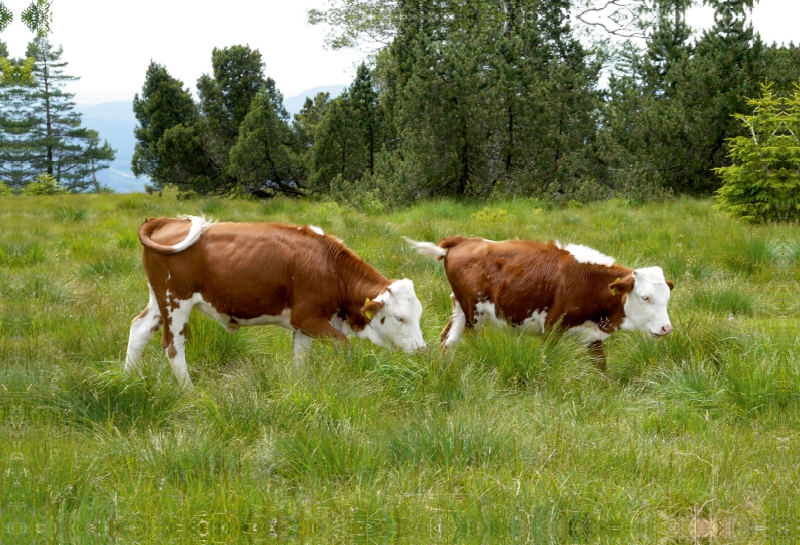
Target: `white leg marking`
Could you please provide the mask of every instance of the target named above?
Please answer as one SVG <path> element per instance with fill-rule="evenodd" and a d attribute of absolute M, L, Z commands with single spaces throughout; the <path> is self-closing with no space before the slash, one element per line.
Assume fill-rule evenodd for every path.
<path fill-rule="evenodd" d="M 160 327 L 162 323 L 162 319 L 152 287 L 148 283 L 149 295 L 149 302 L 143 314 L 135 318 L 131 324 L 124 368 L 125 373 L 129 373 L 138 367 L 142 354 L 147 343 L 153 335 Z"/>
<path fill-rule="evenodd" d="M 457 300 L 456 301 L 451 293 L 451 298 L 453 298 L 453 312 L 451 326 L 445 339 L 444 344 L 444 348 L 451 348 L 462 339 L 466 323 L 466 316 Z"/>
<path fill-rule="evenodd" d="M 598 324 L 590 320 L 585 321 L 582 325 L 571 328 L 567 332 L 577 337 L 580 341 L 588 344 L 594 341 L 601 341 L 607 338 L 609 334 L 602 331 L 598 326 Z"/>
<path fill-rule="evenodd" d="M 353 333 L 347 321 L 341 318 L 338 314 L 338 309 L 336 314 L 334 314 L 329 321 L 332 327 L 346 336 L 349 336 Z"/>
<path fill-rule="evenodd" d="M 492 325 L 499 328 L 505 327 L 508 323 L 502 320 L 497 316 L 495 304 L 487 300 L 476 303 L 475 318 L 476 326 L 481 326 Z"/>
<path fill-rule="evenodd" d="M 293 336 L 293 356 L 295 369 L 299 369 L 304 361 L 308 351 L 311 347 L 313 339 L 299 330 L 295 330 Z"/>
<path fill-rule="evenodd" d="M 191 312 L 196 302 L 194 296 L 191 300 L 177 301 L 177 306 L 171 309 L 169 314 L 170 318 L 169 330 L 172 335 L 172 344 L 166 348 L 167 354 L 174 374 L 180 385 L 185 388 L 191 388 L 193 385 L 188 373 L 185 352 L 186 334 L 185 334 Z"/>
<path fill-rule="evenodd" d="M 520 330 L 528 330 L 528 329 L 543 333 L 545 332 L 545 329 L 547 313 L 546 309 L 542 310 L 533 311 L 528 319 L 527 318 L 518 326 Z"/>

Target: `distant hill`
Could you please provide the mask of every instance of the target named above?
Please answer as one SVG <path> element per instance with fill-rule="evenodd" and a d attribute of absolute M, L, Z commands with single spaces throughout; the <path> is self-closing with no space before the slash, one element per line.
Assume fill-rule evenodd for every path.
<path fill-rule="evenodd" d="M 131 162 L 136 141 L 133 132 L 137 122 L 132 110 L 132 101 L 130 102 L 112 102 L 89 106 L 80 106 L 75 108 L 83 114 L 82 122 L 85 127 L 98 131 L 101 140 L 107 140 L 112 147 L 117 150 L 115 161 L 111 164 L 110 168 L 98 172 L 97 176 L 99 181 L 120 193 L 143 191 L 145 183 L 150 182 L 149 178 L 136 178 L 131 171 Z"/>
<path fill-rule="evenodd" d="M 116 158 L 109 168 L 98 172 L 97 176 L 99 181 L 120 193 L 144 191 L 144 185 L 150 181 L 148 177 L 136 178 L 131 171 L 131 162 L 136 142 L 133 132 L 137 122 L 132 109 L 132 101 L 111 102 L 88 106 L 78 106 L 76 109 L 83 114 L 82 120 L 85 127 L 98 131 L 101 140 L 107 140 L 112 147 L 117 150 Z M 284 99 L 284 106 L 291 116 L 300 112 L 307 96 L 312 99 L 318 92 L 327 92 L 334 98 L 342 93 L 347 85 L 329 85 L 309 89 L 297 95 Z"/>
<path fill-rule="evenodd" d="M 284 97 L 284 105 L 289 114 L 293 115 L 299 113 L 302 108 L 306 98 L 314 98 L 318 93 L 323 92 L 330 93 L 330 98 L 334 98 L 340 95 L 347 86 L 345 85 L 329 85 L 327 86 L 314 87 L 292 97 Z"/>

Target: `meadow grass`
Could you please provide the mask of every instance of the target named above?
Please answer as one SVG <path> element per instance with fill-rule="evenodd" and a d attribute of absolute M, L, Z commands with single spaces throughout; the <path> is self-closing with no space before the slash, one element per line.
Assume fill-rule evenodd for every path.
<path fill-rule="evenodd" d="M 580 208 L 559 208 L 526 198 L 485 203 L 428 202 L 386 215 L 365 215 L 332 203 L 281 199 L 269 201 L 179 200 L 167 191 L 160 195 L 0 197 L 0 490 L 0 543 L 145 543 L 354 542 L 375 543 L 626 543 L 769 542 L 796 538 L 800 372 L 797 323 L 800 246 L 797 226 L 746 226 L 716 213 L 708 201 L 683 199 L 639 206 L 616 200 Z M 187 355 L 195 389 L 186 393 L 177 386 L 156 337 L 146 348 L 142 372 L 129 377 L 121 372 L 130 321 L 148 302 L 136 230 L 145 217 L 204 214 L 218 220 L 312 223 L 336 235 L 389 278 L 412 278 L 424 309 L 421 327 L 431 350 L 409 356 L 354 339 L 349 347 L 317 342 L 303 368 L 293 367 L 290 334 L 277 328 L 246 328 L 234 335 L 202 316 L 191 317 Z M 598 372 L 584 346 L 556 332 L 523 336 L 508 330 L 477 330 L 448 355 L 434 349 L 452 308 L 441 264 L 413 253 L 400 237 L 434 241 L 452 234 L 574 242 L 591 246 L 632 267 L 660 265 L 676 286 L 669 308 L 675 332 L 658 341 L 636 332 L 616 332 L 606 343 L 608 371 Z"/>

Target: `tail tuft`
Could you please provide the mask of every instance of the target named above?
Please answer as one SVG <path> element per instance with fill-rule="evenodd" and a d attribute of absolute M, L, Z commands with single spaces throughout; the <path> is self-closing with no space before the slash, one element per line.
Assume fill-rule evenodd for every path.
<path fill-rule="evenodd" d="M 435 244 L 430 242 L 418 242 L 406 237 L 402 237 L 406 242 L 417 250 L 417 252 L 424 256 L 433 257 L 440 260 L 447 254 L 447 250 L 442 248 Z"/>
<path fill-rule="evenodd" d="M 168 246 L 154 242 L 151 238 L 152 233 L 157 229 L 167 223 L 175 220 L 167 218 L 155 218 L 145 221 L 140 228 L 138 233 L 139 239 L 143 246 L 158 253 L 167 254 L 177 253 L 186 249 L 194 244 L 200 237 L 204 231 L 216 224 L 216 222 L 206 220 L 205 217 L 191 216 L 180 216 L 177 220 L 188 220 L 190 223 L 190 229 L 185 239 L 176 245 Z"/>

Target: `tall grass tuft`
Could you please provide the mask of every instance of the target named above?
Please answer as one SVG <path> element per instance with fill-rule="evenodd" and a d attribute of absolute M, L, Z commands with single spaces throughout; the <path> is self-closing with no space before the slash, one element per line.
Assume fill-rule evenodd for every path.
<path fill-rule="evenodd" d="M 502 412 L 495 414 L 489 413 L 479 405 L 472 406 L 468 405 L 458 405 L 452 412 L 433 409 L 416 412 L 393 425 L 388 442 L 388 451 L 392 464 L 417 466 L 428 465 L 451 472 L 470 467 L 482 467 L 508 460 L 514 456 L 514 443 L 507 441 L 512 423 Z"/>
<path fill-rule="evenodd" d="M 380 448 L 361 431 L 356 424 L 347 421 L 326 420 L 298 429 L 276 440 L 275 448 L 275 470 L 284 477 L 293 481 L 302 481 L 309 480 L 313 482 L 348 481 L 353 480 L 357 482 L 367 481 L 374 478 L 384 464 L 385 457 Z"/>
<path fill-rule="evenodd" d="M 12 242 L 4 242 L 0 243 L 0 266 L 21 267 L 26 267 L 40 264 L 45 261 L 45 251 L 43 247 L 40 243 L 33 241 L 16 241 Z"/>
<path fill-rule="evenodd" d="M 141 267 L 141 260 L 129 255 L 121 255 L 118 253 L 111 253 L 85 264 L 82 270 L 83 275 L 95 277 L 98 276 L 104 277 L 114 275 L 128 276 Z"/>
<path fill-rule="evenodd" d="M 235 333 L 230 333 L 217 323 L 196 311 L 191 315 L 187 333 L 186 356 L 195 369 L 208 368 L 217 370 L 230 365 L 247 355 L 252 353 L 253 345 L 251 338 L 253 332 L 245 328 Z"/>
<path fill-rule="evenodd" d="M 486 368 L 496 371 L 504 382 L 512 386 L 536 388 L 565 388 L 569 382 L 580 379 L 593 371 L 595 367 L 591 361 L 586 346 L 556 328 L 544 334 L 514 331 L 510 329 L 478 328 L 474 333 L 467 335 L 464 350 L 459 357 L 471 362 L 478 362 Z"/>
<path fill-rule="evenodd" d="M 190 396 L 175 384 L 170 372 L 166 370 L 159 372 L 151 366 L 144 366 L 142 372 L 127 376 L 118 368 L 96 373 L 90 369 L 76 370 L 60 379 L 55 390 L 49 395 L 42 398 L 42 408 L 51 412 L 65 422 L 90 429 L 101 428 L 116 429 L 123 433 L 133 430 L 153 430 L 165 428 L 173 420 L 186 415 L 190 407 Z"/>
<path fill-rule="evenodd" d="M 90 211 L 82 208 L 72 208 L 60 206 L 53 210 L 53 216 L 56 221 L 65 222 L 77 222 L 89 219 L 92 215 Z"/>
<path fill-rule="evenodd" d="M 698 310 L 727 316 L 751 316 L 761 311 L 760 298 L 747 284 L 729 281 L 706 282 L 695 288 L 691 304 Z"/>
<path fill-rule="evenodd" d="M 228 207 L 227 203 L 221 199 L 211 198 L 213 199 L 203 200 L 201 203 L 199 208 L 201 213 L 205 215 L 213 215 L 223 213 Z"/>

